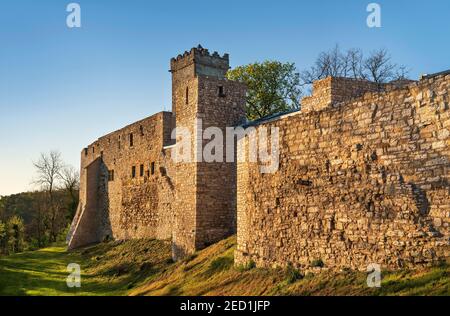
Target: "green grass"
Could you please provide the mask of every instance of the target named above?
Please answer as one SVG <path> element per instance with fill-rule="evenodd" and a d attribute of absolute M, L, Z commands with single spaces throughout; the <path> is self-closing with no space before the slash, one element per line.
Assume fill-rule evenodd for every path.
<path fill-rule="evenodd" d="M 350 271 L 341 272 L 304 273 L 291 267 L 284 269 L 264 269 L 253 267 L 236 267 L 233 262 L 236 239 L 232 237 L 207 248 L 177 263 L 172 262 L 170 253 L 171 249 L 169 242 L 150 240 L 140 240 L 104 243 L 68 253 L 62 245 L 0 258 L 0 295 L 386 295 L 450 295 L 450 266 L 446 263 L 439 266 L 410 271 L 382 272 L 382 286 L 378 289 L 367 288 L 365 273 Z M 66 268 L 69 263 L 79 263 L 82 271 L 81 288 L 67 288 L 66 281 L 68 274 Z"/>
<path fill-rule="evenodd" d="M 65 282 L 65 268 L 69 262 L 77 260 L 71 260 L 73 256 L 66 254 L 64 247 L 54 247 L 32 252 L 28 252 L 0 258 L 0 294 L 5 295 L 49 295 L 70 294 Z"/>
<path fill-rule="evenodd" d="M 146 280 L 166 266 L 170 266 L 170 243 L 152 240 L 137 240 L 123 243 L 115 242 L 100 244 L 72 252 L 67 252 L 64 246 L 53 247 L 31 252 L 22 253 L 0 258 L 0 295 L 35 295 L 50 296 L 62 295 L 66 296 L 73 295 L 124 295 L 137 284 Z M 68 288 L 66 280 L 69 273 L 66 269 L 69 263 L 78 263 L 81 268 L 81 288 Z"/>

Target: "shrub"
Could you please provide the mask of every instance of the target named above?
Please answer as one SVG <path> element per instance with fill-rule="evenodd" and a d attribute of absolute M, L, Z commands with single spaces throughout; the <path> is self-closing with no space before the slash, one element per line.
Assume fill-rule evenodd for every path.
<path fill-rule="evenodd" d="M 286 280 L 288 284 L 291 284 L 303 278 L 304 277 L 299 270 L 294 268 L 292 265 L 293 264 L 288 264 L 287 268 L 286 269 Z"/>
<path fill-rule="evenodd" d="M 320 259 L 315 259 L 317 260 L 313 260 L 311 263 L 311 267 L 318 267 L 322 268 L 324 266 L 324 262 Z"/>
<path fill-rule="evenodd" d="M 237 267 L 238 270 L 241 271 L 241 272 L 250 270 L 255 268 L 256 267 L 256 263 L 252 260 L 249 261 L 245 264 L 242 265 L 242 264 Z"/>
<path fill-rule="evenodd" d="M 232 266 L 233 266 L 234 261 L 232 257 L 219 257 L 211 262 L 208 270 L 214 272 L 222 271 L 228 269 Z"/>
<path fill-rule="evenodd" d="M 187 263 L 195 259 L 195 257 L 196 259 L 198 255 L 199 254 L 195 253 L 193 254 L 192 254 L 187 257 L 182 261 L 186 263 Z"/>

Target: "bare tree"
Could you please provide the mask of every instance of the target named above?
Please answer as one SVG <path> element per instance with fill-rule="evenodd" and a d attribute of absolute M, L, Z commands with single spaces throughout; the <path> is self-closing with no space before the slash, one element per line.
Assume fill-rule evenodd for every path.
<path fill-rule="evenodd" d="M 71 197 L 76 197 L 76 193 L 79 189 L 79 177 L 80 179 L 79 172 L 72 166 L 66 166 L 64 167 L 63 167 L 59 174 L 60 177 L 62 181 L 64 187 L 70 196 Z"/>
<path fill-rule="evenodd" d="M 400 65 L 395 71 L 395 76 L 394 80 L 404 80 L 408 79 L 408 74 L 410 73 L 410 69 L 403 65 Z"/>
<path fill-rule="evenodd" d="M 60 178 L 61 171 L 64 167 L 60 152 L 56 151 L 52 151 L 49 153 L 42 153 L 38 161 L 33 163 L 36 169 L 37 175 L 33 182 L 41 187 L 47 191 L 52 192 L 56 187 L 57 182 Z"/>
<path fill-rule="evenodd" d="M 391 58 L 387 50 L 381 49 L 373 52 L 365 59 L 363 53 L 360 49 L 350 49 L 343 53 L 337 44 L 334 48 L 329 51 L 320 53 L 313 66 L 308 70 L 301 72 L 300 76 L 303 86 L 312 84 L 313 82 L 330 76 L 335 77 L 349 77 L 357 79 L 364 79 L 371 80 L 378 83 L 384 83 L 392 80 L 405 79 L 409 71 L 403 66 L 392 63 Z"/>
<path fill-rule="evenodd" d="M 347 52 L 346 56 L 347 66 L 347 74 L 349 77 L 357 79 L 358 78 L 362 78 L 364 73 L 363 66 L 363 54 L 361 50 L 359 49 L 349 49 Z"/>
<path fill-rule="evenodd" d="M 346 76 L 348 71 L 348 60 L 345 55 L 342 54 L 338 45 L 336 45 L 332 50 L 325 52 L 320 53 L 313 66 L 308 70 L 303 71 L 300 75 L 303 85 L 308 85 L 313 83 L 314 81 L 325 78 L 330 76 L 335 77 L 339 77 Z"/>
<path fill-rule="evenodd" d="M 393 80 L 397 66 L 396 64 L 391 63 L 391 58 L 388 53 L 385 49 L 381 49 L 373 52 L 364 62 L 364 69 L 366 73 L 366 78 L 375 82 L 380 83 L 385 82 L 389 80 Z"/>
<path fill-rule="evenodd" d="M 38 243 L 38 247 L 40 248 L 44 246 L 45 242 L 44 243 L 45 237 L 45 221 L 47 206 L 48 202 L 43 192 L 38 192 L 34 201 L 33 202 L 33 206 L 35 214 L 31 229 L 33 229 Z"/>
<path fill-rule="evenodd" d="M 58 233 L 57 226 L 57 222 L 59 207 L 55 201 L 55 192 L 58 182 L 61 178 L 61 173 L 64 167 L 61 155 L 58 151 L 51 151 L 49 154 L 42 153 L 38 161 L 33 163 L 36 169 L 37 175 L 34 181 L 34 183 L 47 193 L 49 201 L 48 205 L 50 213 L 50 237 L 51 241 L 55 242 Z"/>
<path fill-rule="evenodd" d="M 76 208 L 78 203 L 79 181 L 80 176 L 78 171 L 72 166 L 65 166 L 60 173 L 60 177 L 62 181 L 62 184 L 69 197 L 70 201 L 68 207 L 68 218 L 72 218 L 75 214 Z"/>

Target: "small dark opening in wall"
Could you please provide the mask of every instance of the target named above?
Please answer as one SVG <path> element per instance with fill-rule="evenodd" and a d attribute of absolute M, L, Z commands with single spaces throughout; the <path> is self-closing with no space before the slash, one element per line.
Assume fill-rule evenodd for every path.
<path fill-rule="evenodd" d="M 143 177 L 144 175 L 144 166 L 142 163 L 140 166 L 140 177 Z"/>
<path fill-rule="evenodd" d="M 103 159 L 103 151 L 102 152 L 101 150 L 100 155 Z"/>
<path fill-rule="evenodd" d="M 109 170 L 108 173 L 108 180 L 110 181 L 114 181 L 114 170 Z"/>
<path fill-rule="evenodd" d="M 133 179 L 134 178 L 136 177 L 136 167 L 134 166 L 132 166 L 132 175 L 131 173 Z"/>
<path fill-rule="evenodd" d="M 190 88 L 186 87 L 185 97 L 185 101 L 186 105 L 189 104 L 189 89 Z"/>
<path fill-rule="evenodd" d="M 224 97 L 226 96 L 224 92 L 224 88 L 223 86 L 219 86 L 218 89 L 218 96 L 220 97 Z"/>
<path fill-rule="evenodd" d="M 121 149 L 121 143 L 119 139 L 118 145 L 118 149 Z"/>
<path fill-rule="evenodd" d="M 85 148 L 84 151 L 86 157 L 88 154 L 88 148 Z"/>
<path fill-rule="evenodd" d="M 144 130 L 142 124 L 140 127 L 140 135 L 143 136 L 144 136 Z"/>
<path fill-rule="evenodd" d="M 130 143 L 130 147 L 133 147 L 134 143 L 133 137 L 133 133 L 130 133 L 129 137 Z"/>
<path fill-rule="evenodd" d="M 151 175 L 154 175 L 155 171 L 155 164 L 153 161 L 151 164 Z"/>
<path fill-rule="evenodd" d="M 95 153 L 95 147 L 92 147 L 92 153 Z"/>

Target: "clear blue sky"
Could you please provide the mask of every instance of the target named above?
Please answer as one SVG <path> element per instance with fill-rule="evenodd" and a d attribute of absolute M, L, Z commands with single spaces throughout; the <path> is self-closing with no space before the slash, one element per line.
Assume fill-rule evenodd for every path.
<path fill-rule="evenodd" d="M 326 50 L 339 43 L 342 48 L 360 47 L 367 52 L 377 48 L 387 48 L 395 61 L 412 67 L 411 78 L 417 78 L 420 73 L 432 73 L 450 68 L 450 0 L 415 1 L 411 0 L 367 1 L 360 0 L 284 1 L 213 1 L 83 0 L 76 1 L 54 0 L 2 0 L 0 8 L 0 195 L 29 190 L 33 172 L 32 162 L 40 153 L 54 149 L 60 150 L 68 163 L 78 167 L 80 150 L 99 136 L 161 110 L 170 108 L 170 75 L 168 71 L 170 58 L 200 43 L 209 50 L 230 53 L 232 66 L 270 59 L 295 62 L 300 69 L 309 66 L 320 51 Z M 77 1 L 82 7 L 82 29 L 69 29 L 66 25 L 66 5 Z M 382 29 L 369 29 L 366 25 L 366 7 L 371 1 L 382 5 Z"/>

